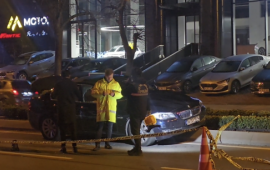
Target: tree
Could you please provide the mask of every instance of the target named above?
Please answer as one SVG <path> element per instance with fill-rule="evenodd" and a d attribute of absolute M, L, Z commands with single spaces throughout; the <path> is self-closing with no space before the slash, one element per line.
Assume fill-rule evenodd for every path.
<path fill-rule="evenodd" d="M 144 31 L 145 30 L 141 29 L 136 28 L 136 20 L 132 21 L 131 26 L 132 24 L 135 31 L 135 33 L 133 33 L 133 44 L 132 48 L 129 44 L 125 29 L 127 27 L 124 22 L 124 15 L 125 10 L 136 11 L 131 8 L 129 3 L 132 1 L 132 2 L 139 3 L 138 0 L 103 0 L 105 1 L 99 0 L 100 3 L 103 8 L 100 10 L 104 10 L 109 9 L 108 13 L 107 14 L 105 13 L 106 16 L 111 16 L 115 17 L 115 20 L 119 27 L 120 35 L 126 54 L 127 62 L 127 69 L 126 67 L 127 74 L 130 74 L 133 66 L 133 62 L 135 51 L 136 53 L 137 45 L 137 41 L 142 39 Z M 101 12 L 101 14 L 103 14 L 104 15 L 105 14 Z"/>
<path fill-rule="evenodd" d="M 73 0 L 73 3 L 70 3 L 70 0 L 50 0 L 48 3 L 48 0 L 33 0 L 34 3 L 37 3 L 38 7 L 42 9 L 44 13 L 48 16 L 52 31 L 51 33 L 54 38 L 55 42 L 55 75 L 60 75 L 61 73 L 62 48 L 63 40 L 63 31 L 64 29 L 70 21 L 80 16 L 88 16 L 92 19 L 95 19 L 94 14 L 90 11 L 75 10 L 80 12 L 78 12 L 72 15 L 69 14 L 70 9 L 77 9 L 79 8 L 78 4 L 78 0 Z"/>

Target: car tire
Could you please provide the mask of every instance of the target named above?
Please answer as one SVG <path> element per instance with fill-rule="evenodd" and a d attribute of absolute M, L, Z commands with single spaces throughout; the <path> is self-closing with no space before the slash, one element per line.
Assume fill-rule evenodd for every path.
<path fill-rule="evenodd" d="M 148 146 L 154 144 L 156 140 L 156 137 L 152 137 L 148 138 L 141 138 L 141 145 L 144 146 Z M 141 125 L 140 134 L 152 134 L 154 133 L 152 129 L 150 132 L 148 132 L 146 130 L 147 128 L 145 122 L 143 121 Z M 127 135 L 129 136 L 133 136 L 132 131 L 131 133 L 130 120 L 128 120 L 126 128 Z M 133 144 L 135 144 L 135 140 L 133 139 L 131 140 Z"/>
<path fill-rule="evenodd" d="M 263 55 L 267 54 L 266 53 L 266 51 L 264 47 L 260 47 L 258 50 L 258 54 Z"/>
<path fill-rule="evenodd" d="M 183 84 L 182 89 L 185 94 L 187 94 L 191 93 L 192 89 L 192 82 L 188 80 L 186 80 Z"/>
<path fill-rule="evenodd" d="M 22 71 L 18 73 L 17 78 L 21 80 L 28 80 L 28 75 L 23 71 Z"/>
<path fill-rule="evenodd" d="M 238 80 L 234 80 L 231 85 L 231 93 L 236 94 L 239 92 L 241 86 Z"/>
<path fill-rule="evenodd" d="M 45 138 L 43 139 L 50 140 L 59 140 L 59 129 L 57 125 L 56 126 L 56 121 L 53 119 L 49 117 L 45 117 L 41 120 L 40 124 L 40 128 L 42 135 Z"/>

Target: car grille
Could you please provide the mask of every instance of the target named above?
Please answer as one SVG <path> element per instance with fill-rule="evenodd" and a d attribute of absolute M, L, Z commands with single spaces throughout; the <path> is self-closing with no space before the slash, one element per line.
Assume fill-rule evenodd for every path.
<path fill-rule="evenodd" d="M 177 113 L 182 119 L 186 119 L 198 114 L 201 112 L 201 107 L 199 106 L 197 106 L 191 109 L 180 112 L 177 112 Z"/>
<path fill-rule="evenodd" d="M 168 86 L 172 85 L 172 83 L 166 82 L 162 83 L 154 83 L 158 86 Z"/>
<path fill-rule="evenodd" d="M 202 89 L 203 88 L 208 87 L 212 87 L 214 90 L 217 86 L 217 84 L 201 84 Z"/>

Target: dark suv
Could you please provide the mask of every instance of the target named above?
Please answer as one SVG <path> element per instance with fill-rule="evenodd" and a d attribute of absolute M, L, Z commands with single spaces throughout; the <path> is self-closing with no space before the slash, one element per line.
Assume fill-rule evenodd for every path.
<path fill-rule="evenodd" d="M 34 95 L 32 91 L 31 90 L 31 86 L 29 81 L 25 80 L 14 80 L 3 77 L 2 78 L 0 81 L 0 101 L 5 104 L 16 105 L 27 105 L 32 96 Z"/>

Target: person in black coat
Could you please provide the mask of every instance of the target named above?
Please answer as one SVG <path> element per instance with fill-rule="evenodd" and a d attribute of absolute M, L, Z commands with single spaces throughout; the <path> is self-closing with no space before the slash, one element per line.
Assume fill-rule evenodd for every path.
<path fill-rule="evenodd" d="M 71 140 L 77 140 L 76 125 L 76 105 L 75 100 L 80 100 L 81 102 L 81 96 L 79 91 L 76 85 L 70 78 L 70 72 L 67 70 L 62 73 L 63 79 L 62 79 L 58 82 L 56 84 L 54 88 L 53 95 L 57 100 L 58 120 L 58 124 L 60 131 L 61 141 L 65 141 L 66 139 L 66 132 L 69 127 L 71 134 Z M 66 153 L 66 144 L 62 142 L 61 148 L 61 152 Z M 76 154 L 77 150 L 76 143 L 72 143 L 74 153 L 75 152 Z"/>
<path fill-rule="evenodd" d="M 140 135 L 140 129 L 142 121 L 144 120 L 147 114 L 150 110 L 148 94 L 148 87 L 145 80 L 142 77 L 142 73 L 140 69 L 135 67 L 132 71 L 130 79 L 127 81 L 126 85 L 123 89 L 122 92 L 123 96 L 127 97 L 127 111 L 130 117 L 130 121 L 131 131 L 133 135 Z M 141 144 L 141 139 L 135 139 L 135 146 L 132 150 L 128 151 L 128 155 L 133 156 L 138 156 L 142 155 Z"/>

